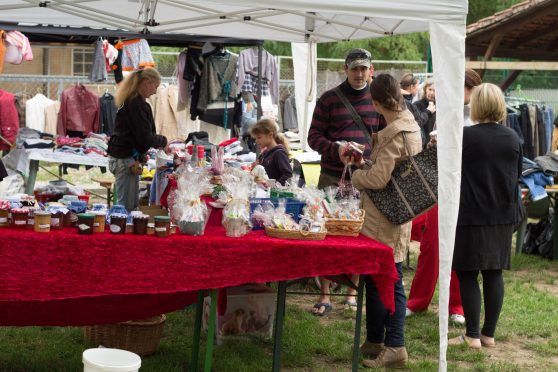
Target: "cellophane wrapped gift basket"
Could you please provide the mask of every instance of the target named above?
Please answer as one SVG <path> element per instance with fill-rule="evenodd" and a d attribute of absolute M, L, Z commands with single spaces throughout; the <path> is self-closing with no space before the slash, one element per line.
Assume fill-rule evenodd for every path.
<path fill-rule="evenodd" d="M 323 203 L 325 215 L 325 225 L 329 235 L 348 236 L 354 237 L 358 236 L 362 228 L 364 222 L 365 212 L 360 206 L 360 199 L 353 194 L 348 194 L 340 193 L 338 187 L 332 186 L 324 188 L 326 198 Z"/>

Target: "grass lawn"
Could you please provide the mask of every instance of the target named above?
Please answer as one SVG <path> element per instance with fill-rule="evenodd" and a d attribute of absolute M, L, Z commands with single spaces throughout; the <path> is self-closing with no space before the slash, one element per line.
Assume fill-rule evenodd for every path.
<path fill-rule="evenodd" d="M 449 348 L 447 356 L 449 371 L 473 370 L 479 371 L 558 371 L 558 263 L 531 256 L 514 256 L 513 270 L 505 272 L 505 300 L 496 335 L 497 347 L 474 352 L 462 346 Z M 354 320 L 351 311 L 344 310 L 340 302 L 342 298 L 334 299 L 334 309 L 326 318 L 313 317 L 308 311 L 318 296 L 288 295 L 282 354 L 283 371 L 349 371 Z M 82 371 L 81 354 L 86 348 L 98 346 L 85 343 L 82 328 L 66 327 L 0 327 L 0 372 L 69 371 Z M 194 310 L 190 308 L 169 314 L 158 352 L 149 357 L 143 358 L 141 372 L 168 372 L 188 371 L 194 318 Z M 410 358 L 408 371 L 437 371 L 438 337 L 437 296 L 433 304 L 428 312 L 414 315 L 406 321 L 406 341 Z M 263 340 L 234 340 L 215 348 L 214 371 L 267 371 L 271 370 L 272 342 Z M 69 175 L 86 184 L 89 174 L 82 169 L 77 173 Z M 405 280 L 407 292 L 412 281 L 413 271 L 405 270 Z M 464 332 L 463 327 L 450 326 L 450 337 Z M 40 174 L 40 181 L 44 182 L 51 178 Z M 412 262 L 416 262 L 416 246 Z"/>
<path fill-rule="evenodd" d="M 527 256 L 515 256 L 513 262 L 514 270 L 505 273 L 506 296 L 504 306 L 497 331 L 497 347 L 479 352 L 469 350 L 465 347 L 450 347 L 447 355 L 449 371 L 473 370 L 478 371 L 558 371 L 558 288 L 555 283 L 558 278 L 558 263 Z M 316 318 L 307 311 L 316 298 L 312 296 L 288 295 L 287 300 L 287 311 L 282 355 L 283 371 L 350 371 L 350 362 L 353 326 L 352 314 L 343 309 L 338 300 L 334 300 L 335 309 L 328 317 Z M 33 371 L 78 371 L 82 369 L 81 354 L 84 349 L 97 346 L 85 343 L 82 328 L 66 327 L 29 327 L 23 328 L 5 327 L 0 329 L 0 371 L 28 372 Z M 150 357 L 143 358 L 141 371 L 154 371 L 167 372 L 188 370 L 192 338 L 194 311 L 190 308 L 169 314 L 159 351 Z M 414 315 L 406 321 L 406 339 L 410 359 L 408 371 L 437 371 L 438 345 L 438 320 L 434 304 L 428 312 Z M 271 370 L 272 342 L 263 340 L 234 340 L 217 347 L 214 354 L 214 371 L 267 371 Z M 464 330 L 460 327 L 450 326 L 450 336 L 458 334 Z M 405 271 L 405 280 L 408 288 L 412 278 L 413 271 Z"/>

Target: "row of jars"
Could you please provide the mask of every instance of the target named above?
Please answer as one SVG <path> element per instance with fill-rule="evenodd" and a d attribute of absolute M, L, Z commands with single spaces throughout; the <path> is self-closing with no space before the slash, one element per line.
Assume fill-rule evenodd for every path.
<path fill-rule="evenodd" d="M 52 229 L 57 230 L 74 225 L 72 219 L 75 215 L 69 212 L 57 211 L 53 213 L 47 211 L 24 208 L 14 208 L 10 210 L 0 210 L 0 227 L 5 227 L 10 226 L 14 228 L 32 230 L 43 233 L 48 232 Z M 155 224 L 149 223 L 149 215 L 137 214 L 132 215 L 133 224 L 128 224 L 128 215 L 115 213 L 110 215 L 109 222 L 109 229 L 112 234 L 116 234 L 133 233 L 137 235 L 141 235 L 152 234 L 158 237 L 167 237 L 176 231 L 176 227 L 170 224 L 170 216 L 155 216 Z M 91 212 L 77 214 L 77 226 L 79 234 L 86 235 L 104 232 L 106 225 L 106 211 L 89 211 Z"/>

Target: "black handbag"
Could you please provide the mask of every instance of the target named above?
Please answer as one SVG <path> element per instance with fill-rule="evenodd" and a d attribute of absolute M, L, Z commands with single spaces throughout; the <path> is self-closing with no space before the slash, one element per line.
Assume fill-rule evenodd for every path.
<path fill-rule="evenodd" d="M 437 150 L 435 146 L 429 147 L 414 156 L 410 156 L 405 134 L 403 131 L 403 139 L 408 159 L 397 165 L 393 171 L 390 180 L 384 189 L 377 190 L 367 189 L 366 191 L 376 207 L 393 225 L 400 225 L 406 223 L 436 205 L 437 201 L 438 178 L 437 161 Z"/>

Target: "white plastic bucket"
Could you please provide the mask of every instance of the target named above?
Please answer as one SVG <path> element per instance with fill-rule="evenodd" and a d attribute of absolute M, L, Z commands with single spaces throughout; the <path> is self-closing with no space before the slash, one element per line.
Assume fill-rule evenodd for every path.
<path fill-rule="evenodd" d="M 84 372 L 137 372 L 141 366 L 141 358 L 136 354 L 125 350 L 110 348 L 94 348 L 85 350 L 82 355 L 82 361 L 84 365 Z"/>

